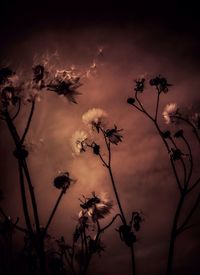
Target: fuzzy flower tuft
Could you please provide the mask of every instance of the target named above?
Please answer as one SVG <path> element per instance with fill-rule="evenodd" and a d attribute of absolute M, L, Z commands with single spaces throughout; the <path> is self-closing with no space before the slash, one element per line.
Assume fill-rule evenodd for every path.
<path fill-rule="evenodd" d="M 71 142 L 72 148 L 75 155 L 80 155 L 80 153 L 85 152 L 87 145 L 86 141 L 87 141 L 88 136 L 86 132 L 84 131 L 77 131 L 72 135 Z"/>
<path fill-rule="evenodd" d="M 121 129 L 117 129 L 117 127 L 115 124 L 113 129 L 110 129 L 106 130 L 106 136 L 109 140 L 112 143 L 116 145 L 120 142 L 122 142 L 122 139 L 123 137 L 120 132 L 123 130 Z"/>
<path fill-rule="evenodd" d="M 93 192 L 92 197 L 88 198 L 83 197 L 85 201 L 80 204 L 81 208 L 91 217 L 94 222 L 99 219 L 102 219 L 109 214 L 113 206 L 113 202 L 108 198 L 106 193 L 102 193 L 98 196 L 95 195 Z"/>
<path fill-rule="evenodd" d="M 171 103 L 166 105 L 162 114 L 166 123 L 167 124 L 174 123 L 176 121 L 175 118 L 172 117 L 178 114 L 178 108 L 176 103 Z"/>
<path fill-rule="evenodd" d="M 99 130 L 101 127 L 104 128 L 106 123 L 107 113 L 103 110 L 99 108 L 94 108 L 87 111 L 87 112 L 83 114 L 82 119 L 83 123 L 92 128 L 92 129 L 96 129 L 99 133 Z"/>

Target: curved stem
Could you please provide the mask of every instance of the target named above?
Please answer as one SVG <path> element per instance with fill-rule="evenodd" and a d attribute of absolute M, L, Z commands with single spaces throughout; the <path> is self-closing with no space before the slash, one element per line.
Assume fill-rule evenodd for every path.
<path fill-rule="evenodd" d="M 25 128 L 24 132 L 20 141 L 20 142 L 22 145 L 24 141 L 30 127 L 30 126 L 32 119 L 34 111 L 35 106 L 35 102 L 33 99 L 31 109 L 27 123 L 26 127 Z"/>
<path fill-rule="evenodd" d="M 114 179 L 112 172 L 112 171 L 111 167 L 108 167 L 108 169 L 111 180 L 112 185 L 115 195 L 118 205 L 122 218 L 123 222 L 125 225 L 127 224 L 123 210 L 121 204 L 120 200 L 116 187 Z"/>
<path fill-rule="evenodd" d="M 117 217 L 120 217 L 123 223 L 123 220 L 120 214 L 118 214 L 120 213 L 116 214 L 113 218 L 107 225 L 102 228 L 101 227 L 101 232 L 103 232 L 107 229 L 113 224 Z"/>
<path fill-rule="evenodd" d="M 66 191 L 67 190 L 63 188 L 61 191 L 59 196 L 58 197 L 54 207 L 50 215 L 44 230 L 43 233 L 44 237 L 51 223 L 56 211 L 61 200 Z"/>
<path fill-rule="evenodd" d="M 171 275 L 172 273 L 173 262 L 174 256 L 174 250 L 175 242 L 177 234 L 177 226 L 180 215 L 183 205 L 185 197 L 185 193 L 181 194 L 178 205 L 177 206 L 175 214 L 173 221 L 171 233 L 169 249 L 168 257 L 167 270 L 167 275 Z"/>
<path fill-rule="evenodd" d="M 192 151 L 190 145 L 187 140 L 183 135 L 182 138 L 185 143 L 187 147 L 189 152 L 191 166 L 190 164 L 190 170 L 188 176 L 186 187 L 186 189 L 189 185 L 193 170 L 193 158 Z"/>
<path fill-rule="evenodd" d="M 24 170 L 24 173 L 26 177 L 28 185 L 32 203 L 33 210 L 36 227 L 38 234 L 40 230 L 39 214 L 38 216 L 37 204 L 36 201 L 33 187 L 31 181 L 27 164 L 25 158 L 23 158 L 20 163 Z M 6 110 L 5 114 L 7 125 L 10 131 L 12 137 L 16 146 L 16 148 L 20 150 L 21 148 L 20 138 L 18 134 L 14 124 L 10 117 L 9 113 Z M 30 123 L 29 124 L 30 126 Z"/>
<path fill-rule="evenodd" d="M 189 193 L 190 192 L 200 183 L 200 178 L 198 178 L 193 185 L 189 188 L 187 192 Z"/>
<path fill-rule="evenodd" d="M 157 96 L 156 105 L 155 118 L 154 117 L 155 121 L 157 121 L 158 112 L 159 104 L 160 96 L 160 92 L 158 86 L 156 86 L 157 92 Z"/>
<path fill-rule="evenodd" d="M 178 229 L 177 232 L 178 230 L 178 234 L 183 231 L 189 222 L 193 215 L 200 203 L 200 194 L 199 192 L 197 199 L 196 199 L 194 204 L 189 213 L 182 224 Z"/>
<path fill-rule="evenodd" d="M 175 118 L 181 120 L 187 124 L 192 128 L 195 135 L 199 143 L 200 143 L 200 137 L 196 128 L 189 120 L 180 116 L 174 115 L 170 117 Z"/>
<path fill-rule="evenodd" d="M 25 159 L 23 159 L 22 164 L 24 171 L 24 173 L 26 177 L 28 185 L 31 198 L 32 205 L 33 209 L 34 219 L 35 219 L 36 229 L 39 234 L 40 230 L 40 224 L 38 212 L 36 199 L 35 197 L 34 190 L 29 173 L 28 167 Z"/>
<path fill-rule="evenodd" d="M 185 163 L 182 157 L 180 159 L 183 169 L 184 175 L 184 187 L 188 186 L 187 185 L 188 180 L 187 179 L 187 171 Z M 179 150 L 179 149 L 174 140 L 171 136 L 170 139 L 175 148 Z M 182 185 L 181 188 L 183 189 Z"/>
<path fill-rule="evenodd" d="M 25 190 L 24 181 L 22 166 L 20 162 L 21 161 L 18 161 L 18 165 L 19 177 L 21 192 L 22 201 L 23 209 L 26 225 L 28 230 L 32 236 L 34 235 L 33 230 L 31 225 L 30 216 L 28 211 L 28 207 L 27 203 Z"/>
<path fill-rule="evenodd" d="M 18 107 L 17 111 L 13 117 L 11 118 L 12 120 L 13 122 L 14 120 L 18 115 L 20 111 L 21 107 L 21 99 L 19 99 L 18 103 Z"/>

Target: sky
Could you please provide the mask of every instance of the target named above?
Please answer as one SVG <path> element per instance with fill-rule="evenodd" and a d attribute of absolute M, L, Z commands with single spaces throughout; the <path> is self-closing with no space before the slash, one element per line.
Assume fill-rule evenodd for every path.
<path fill-rule="evenodd" d="M 199 34 L 200 24 L 195 3 L 190 0 L 190 6 L 176 1 L 151 1 L 146 2 L 122 1 L 84 1 L 84 3 L 64 1 L 29 1 L 2 1 L 0 12 L 0 28 L 1 38 L 0 65 L 12 65 L 14 69 L 30 74 L 33 61 L 48 53 L 54 62 L 53 53 L 57 53 L 54 65 L 62 68 L 73 65 L 83 71 L 87 70 L 95 60 L 97 65 L 97 73 L 82 82 L 77 105 L 68 103 L 64 98 L 57 97 L 47 92 L 37 104 L 27 142 L 30 149 L 30 155 L 28 161 L 43 222 L 45 222 L 58 193 L 52 184 L 53 179 L 60 170 L 69 172 L 77 181 L 68 191 L 60 206 L 50 229 L 52 234 L 58 236 L 64 234 L 68 240 L 76 222 L 75 218 L 79 210 L 79 198 L 92 192 L 107 192 L 114 201 L 113 193 L 107 172 L 98 159 L 88 151 L 79 157 L 74 157 L 71 150 L 70 139 L 75 130 L 84 128 L 81 119 L 82 114 L 93 107 L 103 108 L 108 114 L 110 127 L 116 124 L 123 132 L 123 142 L 117 146 L 113 145 L 113 171 L 126 216 L 130 218 L 132 210 L 143 211 L 144 219 L 135 248 L 138 275 L 161 275 L 165 273 L 167 251 L 171 222 L 177 201 L 178 195 L 167 154 L 163 145 L 150 121 L 126 103 L 126 98 L 133 95 L 134 79 L 142 75 L 149 77 L 162 74 L 173 84 L 169 93 L 163 95 L 159 112 L 161 128 L 166 129 L 161 114 L 166 103 L 175 102 L 180 106 L 191 110 L 199 108 Z M 1 183 L 4 196 L 2 203 L 7 213 L 12 216 L 22 216 L 19 191 L 17 183 L 17 168 L 15 160 L 12 155 L 13 143 L 3 122 L 0 121 L 0 165 Z M 114 229 L 117 224 L 104 234 L 103 239 L 106 245 L 106 249 L 101 258 L 95 257 L 92 262 L 88 274 L 130 274 L 130 264 L 129 253 Z M 175 275 L 199 274 L 198 255 L 200 245 L 199 226 L 185 232 L 176 242 Z M 143 96 L 146 106 L 153 112 L 154 94 L 149 88 Z M 22 130 L 27 112 L 26 105 L 23 112 L 18 119 L 17 126 Z M 98 56 L 98 47 L 103 47 L 103 56 Z M 118 210 L 115 202 L 113 214 Z"/>

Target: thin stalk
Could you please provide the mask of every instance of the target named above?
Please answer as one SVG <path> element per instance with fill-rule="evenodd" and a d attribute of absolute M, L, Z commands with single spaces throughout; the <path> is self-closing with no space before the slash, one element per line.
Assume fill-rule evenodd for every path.
<path fill-rule="evenodd" d="M 188 149 L 190 158 L 190 169 L 187 181 L 186 187 L 190 186 L 189 185 L 193 170 L 193 166 L 194 166 L 193 162 L 193 158 L 192 151 L 190 145 L 187 140 L 183 135 L 182 138 L 186 145 Z"/>
<path fill-rule="evenodd" d="M 133 275 L 136 274 L 136 270 L 135 259 L 134 248 L 133 243 L 130 248 L 131 252 L 131 256 L 132 270 Z"/>
<path fill-rule="evenodd" d="M 58 197 L 54 207 L 50 215 L 44 230 L 43 233 L 44 237 L 50 225 L 55 214 L 61 200 L 66 191 L 66 190 L 64 187 L 61 191 L 59 196 Z"/>
<path fill-rule="evenodd" d="M 189 213 L 182 224 L 178 229 L 178 233 L 182 232 L 192 217 L 193 215 L 200 203 L 200 193 L 199 193 L 197 198 L 194 204 Z"/>
<path fill-rule="evenodd" d="M 183 205 L 185 197 L 185 193 L 182 193 L 180 197 L 179 202 L 176 209 L 175 215 L 173 221 L 171 233 L 169 249 L 168 256 L 167 271 L 166 275 L 171 275 L 172 273 L 173 262 L 174 256 L 174 252 L 175 242 L 177 234 L 177 226 L 180 215 Z"/>
<path fill-rule="evenodd" d="M 187 119 L 180 116 L 175 115 L 171 117 L 181 120 L 187 124 L 192 128 L 195 135 L 199 143 L 200 143 L 200 137 L 196 128 L 193 124 L 194 123 L 192 123 Z"/>
<path fill-rule="evenodd" d="M 24 173 L 26 177 L 28 185 L 31 198 L 32 205 L 33 211 L 36 227 L 37 232 L 39 233 L 40 231 L 40 224 L 38 212 L 36 199 L 35 197 L 34 190 L 31 180 L 27 164 L 25 159 L 23 159 L 22 164 L 24 171 Z"/>
<path fill-rule="evenodd" d="M 31 181 L 28 169 L 25 158 L 21 161 L 20 160 L 20 165 L 23 167 L 25 176 L 26 176 L 27 181 L 31 198 L 32 205 L 33 209 L 34 217 L 37 231 L 39 234 L 40 228 L 39 216 L 38 214 L 37 205 L 36 201 L 33 187 Z M 6 110 L 5 114 L 7 125 L 10 131 L 12 137 L 16 146 L 16 148 L 20 150 L 21 149 L 20 138 L 18 134 L 14 124 L 10 117 L 9 113 Z M 30 126 L 30 123 L 29 124 Z"/>
<path fill-rule="evenodd" d="M 35 102 L 33 99 L 31 109 L 27 123 L 26 127 L 25 128 L 24 132 L 20 141 L 20 142 L 22 145 L 24 141 L 30 127 L 30 126 L 32 119 L 34 111 L 35 106 Z"/>
<path fill-rule="evenodd" d="M 18 115 L 20 111 L 21 107 L 21 99 L 19 99 L 18 103 L 18 107 L 16 112 L 14 116 L 10 119 L 12 119 L 13 122 L 14 120 Z"/>
<path fill-rule="evenodd" d="M 121 204 L 120 200 L 116 187 L 115 182 L 113 176 L 112 170 L 110 166 L 109 165 L 108 169 L 111 180 L 112 185 L 115 195 L 117 202 L 122 218 L 123 222 L 125 225 L 127 224 L 123 210 Z"/>
<path fill-rule="evenodd" d="M 24 179 L 22 167 L 20 161 L 18 161 L 18 165 L 19 177 L 21 192 L 22 201 L 24 216 L 27 228 L 33 238 L 34 232 L 33 234 L 33 230 L 31 225 L 30 216 L 28 210 L 28 206 L 27 204 L 25 188 L 24 183 Z"/>

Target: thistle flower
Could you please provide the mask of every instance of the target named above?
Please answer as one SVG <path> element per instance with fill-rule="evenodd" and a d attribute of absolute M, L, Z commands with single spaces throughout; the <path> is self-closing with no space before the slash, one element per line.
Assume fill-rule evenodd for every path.
<path fill-rule="evenodd" d="M 99 133 L 99 130 L 101 127 L 104 128 L 106 123 L 107 113 L 103 110 L 99 108 L 94 108 L 87 111 L 87 112 L 83 114 L 82 119 L 83 123 L 92 128 L 92 129 L 96 129 Z"/>
<path fill-rule="evenodd" d="M 91 217 L 94 222 L 99 219 L 102 219 L 109 214 L 113 206 L 113 202 L 108 198 L 106 193 L 102 193 L 101 195 L 97 196 L 93 193 L 91 198 L 85 198 L 85 202 L 84 202 L 80 205 L 83 210 Z"/>
<path fill-rule="evenodd" d="M 166 105 L 162 114 L 166 123 L 167 124 L 174 123 L 176 120 L 172 117 L 178 114 L 178 108 L 176 103 L 171 103 Z"/>
<path fill-rule="evenodd" d="M 118 130 L 116 125 L 115 124 L 113 129 L 110 129 L 106 130 L 106 136 L 109 140 L 112 143 L 116 145 L 120 142 L 122 142 L 122 138 L 123 136 L 119 133 L 123 130 L 122 129 Z"/>
<path fill-rule="evenodd" d="M 71 182 L 75 182 L 74 181 L 72 178 L 71 179 L 68 172 L 64 172 L 62 173 L 61 173 L 55 178 L 53 182 L 54 186 L 58 189 L 63 189 L 65 192 L 70 186 Z"/>
<path fill-rule="evenodd" d="M 81 86 L 81 83 L 79 82 L 79 78 L 73 79 L 69 79 L 65 80 L 58 78 L 60 77 L 56 77 L 47 85 L 47 89 L 56 93 L 59 95 L 65 96 L 69 101 L 77 104 L 76 97 L 76 96 L 81 94 L 81 93 L 77 91 L 77 88 Z"/>
<path fill-rule="evenodd" d="M 72 148 L 75 155 L 79 155 L 80 153 L 85 152 L 86 146 L 87 148 L 87 143 L 86 143 L 88 136 L 86 132 L 84 131 L 77 131 L 72 135 L 71 142 Z"/>

